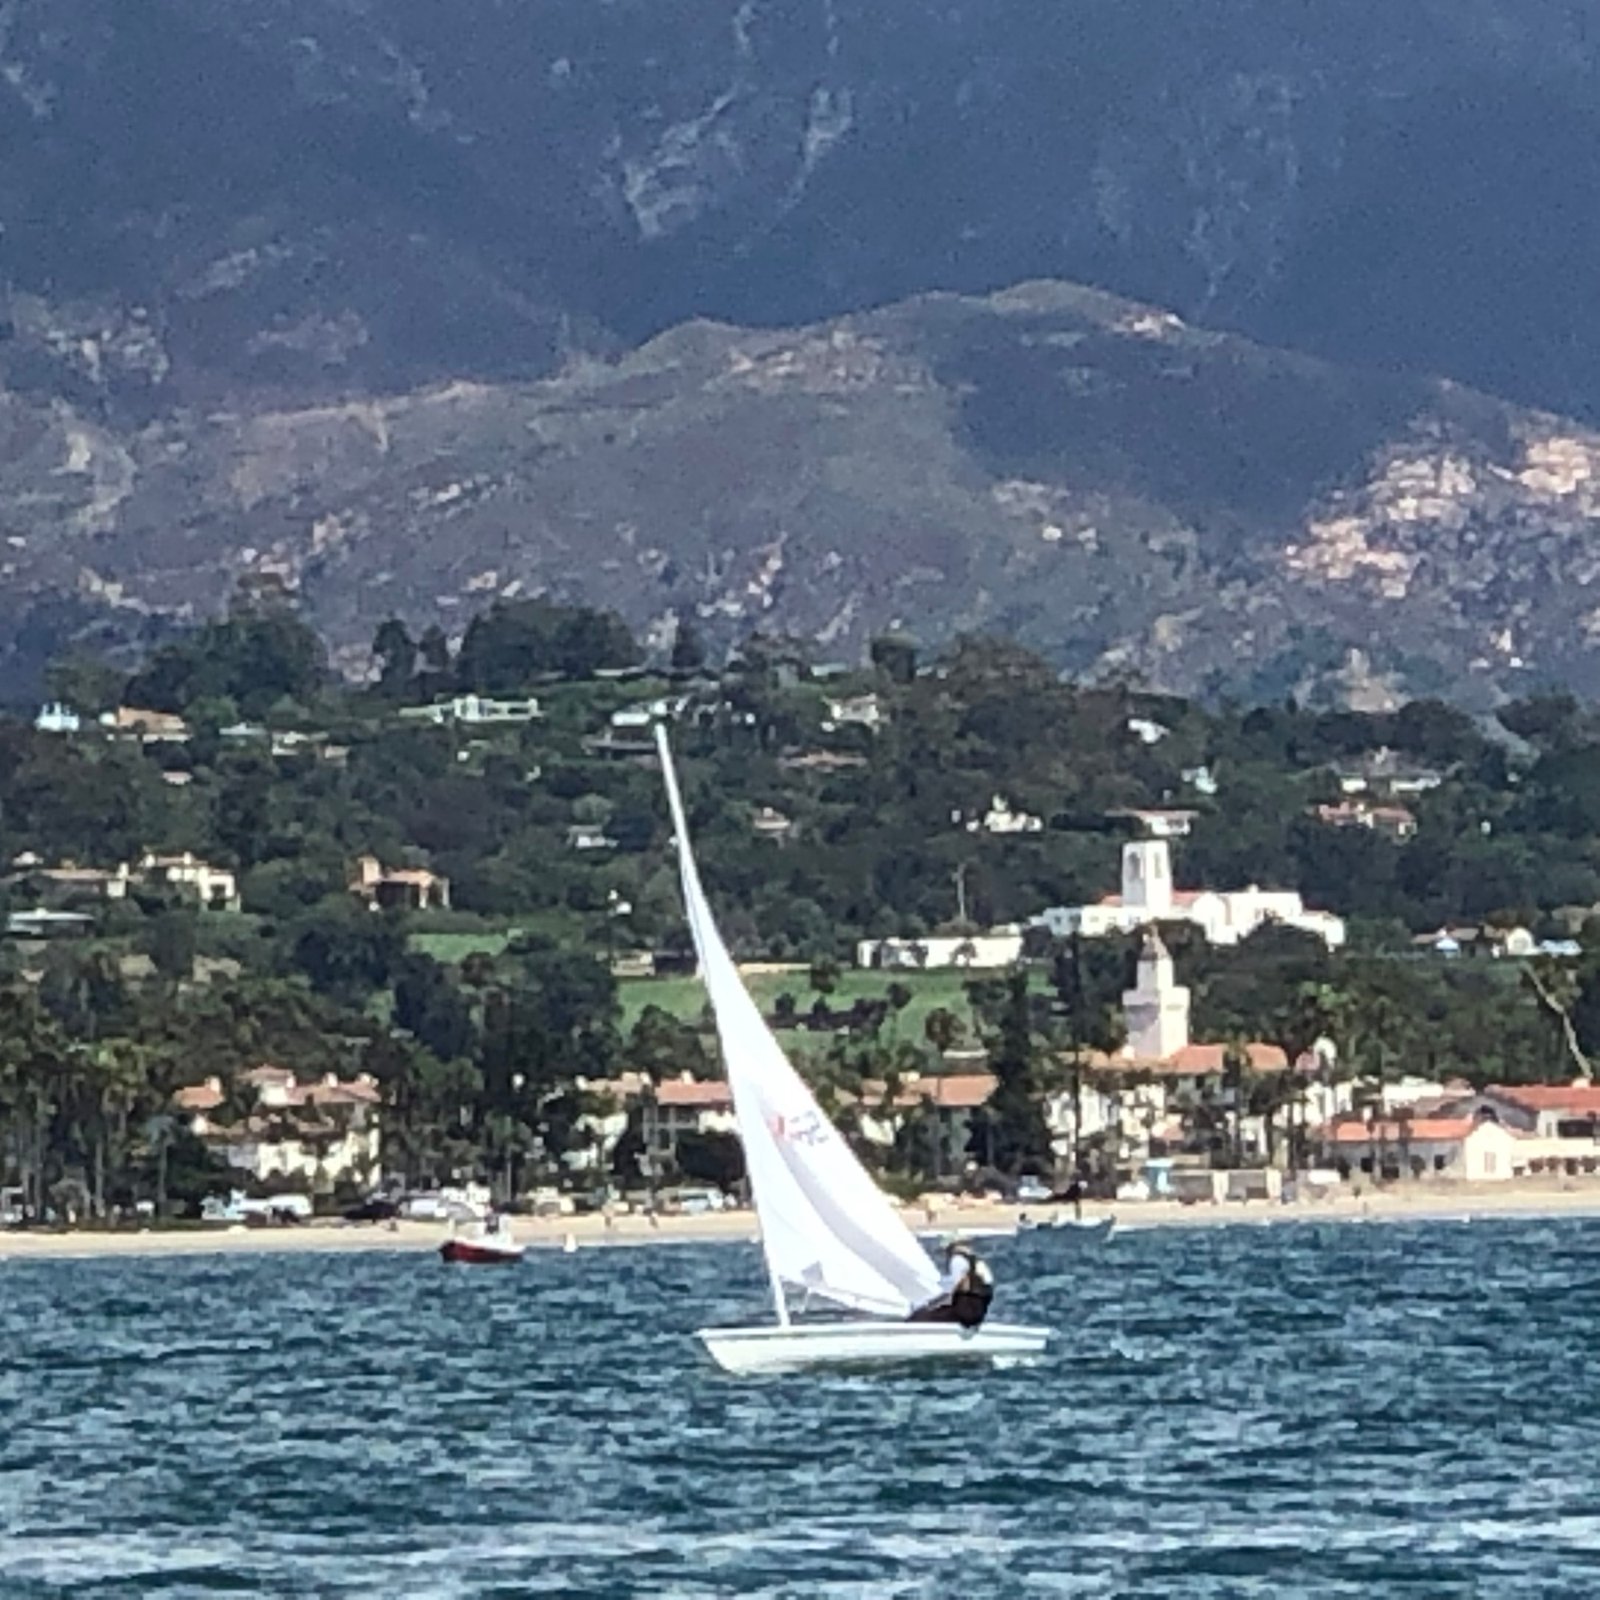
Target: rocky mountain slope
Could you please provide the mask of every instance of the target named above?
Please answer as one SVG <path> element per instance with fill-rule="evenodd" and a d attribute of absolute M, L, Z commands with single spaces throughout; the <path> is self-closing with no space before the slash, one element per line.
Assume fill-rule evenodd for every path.
<path fill-rule="evenodd" d="M 758 626 L 812 634 L 841 654 L 897 623 L 933 639 L 969 627 L 1005 631 L 1084 673 L 1126 672 L 1170 689 L 1322 693 L 1373 705 L 1393 694 L 1442 691 L 1481 702 L 1555 678 L 1600 689 L 1600 434 L 1448 384 L 1347 369 L 1188 327 L 1171 314 L 1065 284 L 1031 284 L 985 299 L 935 295 L 788 333 L 689 323 L 612 362 L 574 361 L 556 378 L 527 383 L 462 382 L 311 407 L 181 411 L 120 431 L 81 410 L 8 396 L 0 409 L 0 498 L 11 533 L 0 573 L 12 605 L 55 594 L 126 624 L 218 606 L 242 577 L 268 575 L 295 589 L 354 666 L 377 621 L 391 613 L 452 628 L 493 597 L 546 592 L 609 603 L 665 640 L 684 613 L 711 639 L 732 642 Z"/>
<path fill-rule="evenodd" d="M 757 616 L 847 642 L 893 616 L 930 633 L 971 622 L 1013 628 L 1075 667 L 1125 663 L 1182 685 L 1334 678 L 1362 694 L 1431 683 L 1509 686 L 1544 672 L 1587 683 L 1587 433 L 1406 374 L 1434 373 L 1551 413 L 1600 416 L 1600 331 L 1587 288 L 1600 230 L 1600 0 L 1277 1 L 957 0 L 934 10 L 908 0 L 250 0 L 0 0 L 0 653 L 14 686 L 68 633 L 217 601 L 239 570 L 266 563 L 298 572 L 312 608 L 353 643 L 382 608 L 448 616 L 512 583 L 615 598 L 638 620 L 703 605 L 730 635 Z M 1043 279 L 1089 282 L 1241 337 L 1220 342 L 1066 290 L 971 304 L 925 299 Z M 740 335 L 696 319 L 804 332 Z"/>

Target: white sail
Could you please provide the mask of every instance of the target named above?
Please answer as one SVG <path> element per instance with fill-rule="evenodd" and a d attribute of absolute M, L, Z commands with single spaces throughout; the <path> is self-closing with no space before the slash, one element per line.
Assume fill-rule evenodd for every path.
<path fill-rule="evenodd" d="M 715 1018 L 765 1251 L 774 1280 L 860 1310 L 899 1316 L 937 1292 L 940 1280 L 930 1258 L 825 1115 L 767 1027 L 721 940 L 700 886 L 665 728 L 657 726 L 657 740 L 676 834 L 687 918 Z"/>

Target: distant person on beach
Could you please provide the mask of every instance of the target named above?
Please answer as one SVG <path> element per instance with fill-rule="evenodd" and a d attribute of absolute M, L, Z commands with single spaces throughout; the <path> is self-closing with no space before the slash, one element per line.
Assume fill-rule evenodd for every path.
<path fill-rule="evenodd" d="M 987 1315 L 994 1291 L 994 1273 L 969 1244 L 959 1240 L 950 1242 L 946 1252 L 946 1269 L 937 1295 L 913 1310 L 907 1320 L 921 1322 L 954 1322 L 970 1330 L 981 1325 Z"/>

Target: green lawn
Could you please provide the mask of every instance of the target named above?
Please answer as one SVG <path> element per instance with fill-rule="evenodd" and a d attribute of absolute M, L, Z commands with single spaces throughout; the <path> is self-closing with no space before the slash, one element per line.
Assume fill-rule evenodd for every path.
<path fill-rule="evenodd" d="M 492 956 L 499 954 L 511 937 L 510 931 L 486 931 L 482 932 L 414 932 L 409 937 L 410 947 L 442 963 L 458 964 L 471 954 L 482 953 Z"/>
<path fill-rule="evenodd" d="M 971 1029 L 971 1016 L 964 989 L 965 977 L 947 972 L 905 975 L 853 970 L 841 973 L 838 984 L 828 999 L 835 1009 L 845 1008 L 858 999 L 884 997 L 891 982 L 902 981 L 914 997 L 899 1018 L 898 1027 L 901 1036 L 921 1041 L 925 1018 L 939 1006 L 951 1010 Z M 624 980 L 620 985 L 622 1024 L 625 1033 L 648 1005 L 656 1005 L 685 1021 L 697 1020 L 706 1002 L 704 990 L 697 976 Z M 805 971 L 747 976 L 746 984 L 762 1010 L 769 1012 L 784 991 L 793 996 L 801 1013 L 810 1009 L 817 997 Z"/>
<path fill-rule="evenodd" d="M 912 999 L 898 1020 L 897 1031 L 903 1037 L 920 1043 L 927 1014 L 940 1007 L 952 1011 L 966 1025 L 968 1041 L 974 1042 L 971 1012 L 965 992 L 968 976 L 950 971 L 927 973 L 892 973 L 844 969 L 828 1001 L 835 1009 L 846 1008 L 857 999 L 885 997 L 891 983 L 900 982 L 911 991 Z M 622 1032 L 628 1033 L 647 1006 L 655 1005 L 687 1023 L 699 1020 L 707 1000 L 698 976 L 623 979 L 619 984 Z M 410 946 L 447 964 L 458 964 L 471 953 L 499 954 L 513 934 L 508 930 L 476 932 L 419 931 L 410 936 Z M 750 975 L 744 980 L 758 1004 L 769 1014 L 781 993 L 792 994 L 801 1013 L 809 1011 L 819 996 L 811 989 L 807 970 L 788 973 Z"/>

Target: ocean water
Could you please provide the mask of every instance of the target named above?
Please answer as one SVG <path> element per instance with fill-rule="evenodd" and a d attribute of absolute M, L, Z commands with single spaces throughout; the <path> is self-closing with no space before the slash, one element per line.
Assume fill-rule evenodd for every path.
<path fill-rule="evenodd" d="M 1090 1256 L 1033 1238 L 995 1244 L 1000 1314 L 1060 1329 L 1050 1360 L 1027 1370 L 734 1380 L 712 1370 L 688 1335 L 699 1324 L 765 1314 L 760 1261 L 751 1245 L 684 1245 L 540 1254 L 509 1271 L 447 1269 L 430 1256 L 382 1254 L 0 1264 L 0 1600 L 66 1596 L 500 1600 L 523 1596 L 1270 1597 L 1600 1597 L 1600 1223 L 1485 1220 L 1469 1224 L 1328 1224 L 1127 1232 Z"/>

